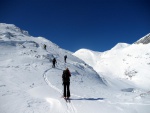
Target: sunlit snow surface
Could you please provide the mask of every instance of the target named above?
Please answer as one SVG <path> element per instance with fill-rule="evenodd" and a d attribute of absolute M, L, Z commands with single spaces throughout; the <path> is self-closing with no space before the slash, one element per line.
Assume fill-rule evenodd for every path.
<path fill-rule="evenodd" d="M 33 37 L 29 35 L 27 31 L 24 31 L 17 27 L 13 25 L 9 24 L 0 24 L 0 113 L 149 113 L 150 111 L 150 88 L 149 90 L 150 82 L 149 70 L 150 66 L 150 44 L 144 45 L 132 45 L 124 44 L 113 49 L 102 53 L 100 52 L 87 51 L 83 51 L 85 55 L 78 53 L 81 59 L 86 60 L 83 61 L 76 57 L 70 52 L 66 50 L 62 49 L 58 46 L 50 41 L 42 37 Z M 63 89 L 61 76 L 63 71 L 67 66 L 70 70 L 71 74 L 71 86 L 70 84 L 71 94 L 70 103 L 65 101 L 62 97 L 62 89 Z M 51 60 L 55 57 L 57 61 L 56 68 L 52 68 Z M 67 62 L 68 63 L 64 63 L 64 55 L 68 55 Z M 47 44 L 47 50 L 43 50 L 43 44 Z"/>

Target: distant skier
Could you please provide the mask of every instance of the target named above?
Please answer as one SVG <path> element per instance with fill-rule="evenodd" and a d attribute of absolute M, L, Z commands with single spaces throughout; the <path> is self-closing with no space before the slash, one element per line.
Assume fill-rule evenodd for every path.
<path fill-rule="evenodd" d="M 55 58 L 52 60 L 53 66 L 51 67 L 55 68 L 55 65 L 57 62 Z"/>
<path fill-rule="evenodd" d="M 62 78 L 64 89 L 63 97 L 66 99 L 68 99 L 70 96 L 70 79 L 71 75 L 69 70 L 67 67 L 66 70 L 63 71 Z"/>
<path fill-rule="evenodd" d="M 46 45 L 44 43 L 43 47 L 46 51 Z"/>
<path fill-rule="evenodd" d="M 64 61 L 66 64 L 67 55 L 65 55 L 64 57 Z"/>

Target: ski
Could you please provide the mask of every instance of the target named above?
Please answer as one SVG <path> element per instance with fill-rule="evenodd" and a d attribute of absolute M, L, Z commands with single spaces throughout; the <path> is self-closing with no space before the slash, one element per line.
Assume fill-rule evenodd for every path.
<path fill-rule="evenodd" d="M 66 102 L 70 103 L 70 98 L 64 98 Z"/>

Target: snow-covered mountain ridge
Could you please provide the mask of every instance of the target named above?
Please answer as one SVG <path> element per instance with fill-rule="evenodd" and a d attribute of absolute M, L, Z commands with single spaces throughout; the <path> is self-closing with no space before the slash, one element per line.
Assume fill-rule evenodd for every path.
<path fill-rule="evenodd" d="M 135 44 L 140 44 L 141 43 L 146 44 L 150 43 L 150 33 L 141 38 L 137 41 L 136 40 Z"/>
<path fill-rule="evenodd" d="M 50 111 L 56 112 L 58 109 L 51 109 L 52 105 L 48 101 L 47 103 L 47 98 L 51 97 L 56 91 L 57 98 L 63 101 L 61 98 L 62 94 L 62 81 L 61 76 L 63 71 L 67 66 L 70 70 L 72 75 L 71 79 L 75 82 L 71 83 L 72 87 L 77 87 L 71 90 L 72 95 L 83 95 L 85 91 L 90 93 L 91 89 L 94 91 L 95 89 L 92 87 L 101 87 L 105 86 L 104 83 L 100 77 L 92 68 L 76 57 L 72 55 L 72 53 L 66 50 L 60 48 L 60 47 L 46 39 L 42 37 L 33 37 L 19 28 L 14 25 L 8 24 L 0 24 L 0 68 L 1 66 L 0 75 L 1 76 L 0 83 L 0 109 L 1 113 L 9 113 L 34 112 L 47 113 Z M 57 64 L 56 69 L 52 68 L 51 59 L 55 57 L 57 60 Z M 68 55 L 67 63 L 65 64 L 63 59 L 64 55 Z M 43 50 L 43 44 L 47 44 L 47 50 Z M 79 92 L 82 88 L 83 92 Z M 10 109 L 6 108 L 10 107 Z M 66 110 L 65 108 L 64 106 L 64 110 Z M 51 79 L 51 84 L 50 82 Z"/>
<path fill-rule="evenodd" d="M 101 112 L 106 113 L 149 113 L 150 110 L 149 91 L 138 87 L 131 81 L 124 79 L 117 79 L 109 78 L 105 73 L 108 70 L 103 70 L 105 67 L 101 69 L 104 73 L 98 74 L 92 67 L 88 65 L 83 61 L 76 57 L 70 52 L 61 48 L 55 44 L 43 37 L 36 37 L 30 36 L 28 32 L 20 29 L 14 25 L 10 24 L 6 24 L 2 23 L 0 26 L 0 91 L 0 113 L 65 113 L 97 113 Z M 66 103 L 66 101 L 62 98 L 61 98 L 63 90 L 62 84 L 62 80 L 61 76 L 63 71 L 67 66 L 70 70 L 71 74 L 71 85 L 70 83 L 71 96 L 70 103 Z M 94 54 L 90 56 L 94 59 L 100 57 L 104 53 L 90 52 Z M 57 61 L 56 69 L 52 67 L 51 59 L 55 57 Z M 64 55 L 68 55 L 67 62 L 68 63 L 64 63 Z M 43 48 L 43 44 L 47 44 L 47 48 L 45 51 Z M 110 73 L 111 77 L 114 73 Z M 100 56 L 93 57 L 93 56 L 98 55 Z"/>
<path fill-rule="evenodd" d="M 14 37 L 16 38 L 18 37 L 15 37 L 20 35 L 24 37 L 25 36 L 29 36 L 28 31 L 22 30 L 14 25 L 12 24 L 10 24 L 0 23 L 1 31 L 0 32 L 0 36 L 3 37 L 7 37 L 9 39 Z"/>
<path fill-rule="evenodd" d="M 146 44 L 141 43 L 137 44 L 130 44 L 122 43 L 118 43 L 111 49 L 107 51 L 103 52 L 93 52 L 92 50 L 82 49 L 79 50 L 74 53 L 74 55 L 80 58 L 85 61 L 85 62 L 91 66 L 101 75 L 106 79 L 106 81 L 110 87 L 118 88 L 123 86 L 123 84 L 119 84 L 120 80 L 125 81 L 123 80 L 127 80 L 125 84 L 132 85 L 129 87 L 133 87 L 134 85 L 134 88 L 130 88 L 122 89 L 122 91 L 133 91 L 137 92 L 138 91 L 132 90 L 137 88 L 144 89 L 145 89 L 147 93 L 143 93 L 139 95 L 143 96 L 143 97 L 148 100 L 150 100 L 150 75 L 149 77 L 150 69 L 149 71 L 150 65 L 150 43 Z M 141 112 L 145 112 L 148 113 L 150 110 L 145 110 L 147 111 L 141 110 Z M 135 110 L 137 111 L 133 111 L 133 113 L 135 112 L 139 112 L 139 110 Z M 146 98 L 145 98 L 145 94 L 147 95 Z"/>
<path fill-rule="evenodd" d="M 149 47 L 150 49 L 150 44 L 145 44 L 147 45 L 141 44 L 132 44 L 118 43 L 117 45 L 112 48 L 112 49 L 105 52 L 97 52 L 95 55 L 95 52 L 88 50 L 84 50 L 82 49 L 75 52 L 74 55 L 80 58 L 95 69 L 98 73 L 104 76 L 108 76 L 110 75 L 117 78 L 123 78 L 128 79 L 140 87 L 150 90 L 149 88 L 150 84 L 150 78 L 149 74 L 150 72 L 149 68 L 150 64 L 150 52 Z M 87 54 L 89 55 L 86 55 Z"/>

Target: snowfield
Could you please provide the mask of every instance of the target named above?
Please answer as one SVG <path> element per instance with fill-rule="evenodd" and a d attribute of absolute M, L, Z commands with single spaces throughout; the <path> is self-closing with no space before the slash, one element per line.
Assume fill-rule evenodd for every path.
<path fill-rule="evenodd" d="M 84 49 L 80 50 L 73 54 L 72 52 L 65 50 L 61 48 L 57 45 L 48 40 L 43 37 L 34 37 L 29 35 L 27 31 L 22 30 L 14 25 L 8 24 L 0 23 L 0 113 L 149 113 L 150 111 L 150 75 L 149 77 L 150 69 L 150 44 L 135 44 L 131 45 L 127 44 L 119 44 L 114 48 L 108 51 L 104 52 L 95 52 L 90 50 Z M 70 84 L 71 95 L 70 102 L 66 102 L 62 97 L 63 88 L 62 83 L 62 71 L 68 67 L 71 73 L 71 86 Z M 56 68 L 52 68 L 52 64 L 51 60 L 55 57 L 57 61 Z M 44 44 L 48 45 L 46 51 L 42 48 Z M 67 55 L 67 63 L 64 63 L 64 56 Z"/>
<path fill-rule="evenodd" d="M 90 50 L 85 49 L 81 49 L 74 53 L 74 55 L 80 58 L 95 69 L 99 74 L 99 75 L 103 75 L 106 79 L 106 77 L 113 79 L 112 78 L 127 80 L 126 79 L 133 84 L 136 84 L 133 86 L 144 89 L 149 91 L 150 89 L 150 74 L 149 76 L 150 70 L 149 71 L 150 65 L 150 52 L 149 47 L 150 49 L 150 44 L 133 44 L 131 45 L 123 43 L 118 43 L 117 45 L 110 50 L 107 51 L 102 53 L 98 52 L 96 53 Z M 85 54 L 88 53 L 88 56 Z"/>

